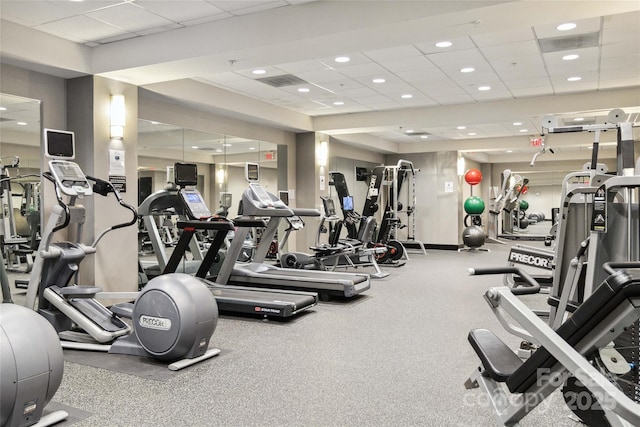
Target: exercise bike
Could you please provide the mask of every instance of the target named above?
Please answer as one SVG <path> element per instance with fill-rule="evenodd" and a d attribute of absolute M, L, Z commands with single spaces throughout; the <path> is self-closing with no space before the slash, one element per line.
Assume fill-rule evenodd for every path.
<path fill-rule="evenodd" d="M 27 307 L 34 308 L 37 296 L 38 311 L 54 326 L 64 348 L 143 356 L 170 363 L 169 369 L 178 370 L 219 354 L 220 350 L 208 348 L 211 337 L 216 328 L 218 317 L 217 303 L 208 288 L 192 276 L 181 274 L 166 275 L 152 279 L 140 293 L 106 293 L 96 286 L 79 286 L 72 283 L 81 262 L 86 256 L 96 253 L 97 244 L 108 232 L 137 224 L 137 211 L 123 201 L 118 192 L 110 182 L 86 176 L 76 163 L 66 160 L 50 160 L 49 171 L 42 175 L 54 185 L 58 205 L 54 206 L 43 233 L 41 243 L 30 278 L 26 302 Z M 104 230 L 90 246 L 80 243 L 86 208 L 76 202 L 95 193 L 106 197 L 112 192 L 121 207 L 130 211 L 132 216 L 129 222 L 114 225 Z M 52 243 L 53 233 L 75 224 L 75 241 Z M 118 304 L 108 308 L 98 301 L 97 296 L 116 299 L 129 297 L 136 300 L 132 303 Z M 69 200 L 64 202 L 63 195 Z"/>

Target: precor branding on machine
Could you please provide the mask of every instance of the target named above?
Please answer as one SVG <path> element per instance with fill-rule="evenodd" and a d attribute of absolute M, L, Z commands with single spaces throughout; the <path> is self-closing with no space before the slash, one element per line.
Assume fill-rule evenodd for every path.
<path fill-rule="evenodd" d="M 510 252 L 509 257 L 509 261 L 516 263 L 533 266 L 550 270 L 553 269 L 553 257 L 536 254 L 535 255 L 530 253 L 513 248 Z"/>
<path fill-rule="evenodd" d="M 151 329 L 164 330 L 170 330 L 172 325 L 171 319 L 150 316 L 146 315 L 141 315 L 139 319 L 139 325 L 143 327 Z"/>

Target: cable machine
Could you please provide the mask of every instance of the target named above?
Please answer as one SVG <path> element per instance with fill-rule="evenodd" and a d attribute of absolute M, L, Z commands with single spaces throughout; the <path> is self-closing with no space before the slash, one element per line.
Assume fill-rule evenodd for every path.
<path fill-rule="evenodd" d="M 419 169 L 415 169 L 412 162 L 400 159 L 395 166 L 384 166 L 384 178 L 383 185 L 387 189 L 382 194 L 385 208 L 378 235 L 378 241 L 397 241 L 402 247 L 405 258 L 408 249 L 416 253 L 426 254 L 426 250 L 422 241 L 416 239 L 416 223 L 415 218 L 417 202 L 416 191 L 416 175 Z M 398 229 L 407 228 L 407 240 L 398 240 Z M 410 180 L 406 192 L 402 192 L 403 185 L 406 180 Z M 399 214 L 407 214 L 406 225 L 401 220 Z M 405 203 L 399 201 L 402 196 L 406 196 Z"/>

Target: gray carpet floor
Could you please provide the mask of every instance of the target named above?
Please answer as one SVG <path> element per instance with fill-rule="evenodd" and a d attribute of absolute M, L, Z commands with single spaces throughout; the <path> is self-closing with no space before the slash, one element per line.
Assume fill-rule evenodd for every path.
<path fill-rule="evenodd" d="M 491 329 L 515 346 L 520 340 L 505 334 L 481 295 L 489 287 L 503 283 L 500 276 L 468 277 L 467 267 L 505 265 L 509 245 L 487 244 L 491 252 L 428 251 L 427 255 L 412 254 L 404 267 L 389 270 L 389 278 L 373 281 L 371 289 L 355 300 L 321 303 L 310 312 L 288 323 L 221 316 L 211 344 L 222 351 L 219 356 L 180 372 L 148 377 L 79 363 L 67 353 L 63 383 L 54 398 L 56 404 L 79 409 L 84 414 L 65 423 L 77 426 L 434 426 L 488 426 L 496 424 L 487 400 L 478 390 L 466 390 L 462 385 L 479 362 L 467 341 L 467 333 L 471 328 L 483 327 Z M 522 421 L 522 426 L 577 426 L 557 393 Z M 135 360 L 124 357 L 121 362 L 135 364 Z"/>

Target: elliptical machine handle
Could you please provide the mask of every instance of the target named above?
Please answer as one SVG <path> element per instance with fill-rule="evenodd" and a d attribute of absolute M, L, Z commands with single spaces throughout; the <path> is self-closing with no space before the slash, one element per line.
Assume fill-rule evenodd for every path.
<path fill-rule="evenodd" d="M 55 232 L 65 228 L 69 225 L 70 221 L 70 211 L 68 205 L 63 202 L 62 196 L 59 189 L 55 179 L 49 171 L 42 172 L 42 176 L 53 183 L 57 201 L 60 206 L 64 209 L 65 215 L 65 219 L 63 223 L 53 228 L 51 234 L 55 233 Z"/>
<path fill-rule="evenodd" d="M 92 244 L 91 246 L 95 248 L 104 235 L 111 231 L 121 228 L 127 227 L 136 224 L 138 220 L 137 210 L 132 206 L 128 204 L 123 200 L 118 191 L 111 182 L 90 176 L 85 177 L 95 183 L 93 187 L 94 192 L 106 197 L 111 192 L 115 195 L 116 199 L 120 205 L 128 210 L 132 213 L 132 219 L 127 222 L 114 225 L 102 231 Z"/>
<path fill-rule="evenodd" d="M 484 268 L 468 268 L 468 275 L 483 275 L 506 274 L 515 274 L 524 279 L 527 284 L 527 286 L 511 288 L 511 292 L 515 295 L 537 294 L 540 290 L 540 284 L 525 271 L 517 267 L 513 267 L 505 266 L 506 267 Z"/>

